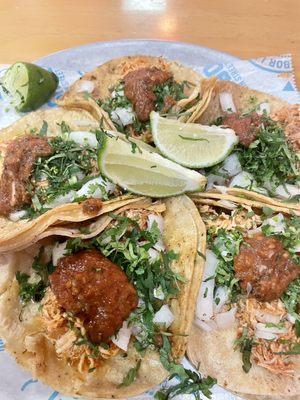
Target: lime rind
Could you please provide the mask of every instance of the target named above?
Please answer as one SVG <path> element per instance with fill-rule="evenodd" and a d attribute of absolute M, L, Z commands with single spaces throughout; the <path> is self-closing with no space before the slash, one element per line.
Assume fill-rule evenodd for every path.
<path fill-rule="evenodd" d="M 15 62 L 6 72 L 1 82 L 4 88 L 12 97 L 11 103 L 18 111 L 25 112 L 34 110 L 38 108 L 48 100 L 54 93 L 58 85 L 58 77 L 52 72 L 50 72 L 34 64 L 23 62 Z"/>
<path fill-rule="evenodd" d="M 214 126 L 206 126 L 198 124 L 184 123 L 175 120 L 160 117 L 158 113 L 152 111 L 150 118 L 151 129 L 154 142 L 162 154 L 169 159 L 179 164 L 189 168 L 206 168 L 217 164 L 224 160 L 232 151 L 234 147 L 238 142 L 238 139 L 233 130 Z"/>

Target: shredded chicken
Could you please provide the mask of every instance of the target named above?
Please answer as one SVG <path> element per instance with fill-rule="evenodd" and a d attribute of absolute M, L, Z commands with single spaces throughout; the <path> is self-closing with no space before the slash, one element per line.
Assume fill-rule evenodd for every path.
<path fill-rule="evenodd" d="M 145 209 L 141 209 L 141 208 L 136 209 L 132 208 L 124 212 L 124 216 L 134 220 L 138 223 L 141 230 L 145 230 L 147 228 L 147 224 L 148 216 L 152 214 L 159 215 L 163 212 L 164 212 L 166 208 L 164 204 L 160 202 L 158 202 L 154 203 Z"/>
<path fill-rule="evenodd" d="M 255 337 L 255 330 L 258 323 L 283 323 L 285 328 L 282 333 L 277 333 L 275 340 L 268 340 L 260 338 L 255 338 L 255 344 L 252 348 L 251 358 L 253 362 L 262 367 L 267 369 L 271 372 L 277 374 L 289 376 L 293 376 L 294 372 L 294 365 L 290 355 L 282 354 L 277 353 L 286 352 L 290 349 L 289 343 L 300 343 L 300 339 L 295 334 L 294 324 L 286 320 L 287 313 L 284 304 L 279 300 L 275 300 L 271 302 L 260 302 L 252 298 L 241 300 L 238 305 L 238 311 L 236 315 L 239 323 L 238 330 L 238 337 L 242 336 L 243 329 L 247 328 L 249 338 Z"/>
<path fill-rule="evenodd" d="M 53 292 L 48 288 L 42 302 L 42 316 L 45 328 L 45 336 L 54 344 L 57 355 L 62 358 L 66 358 L 71 365 L 76 366 L 79 372 L 83 374 L 88 372 L 99 365 L 102 359 L 107 359 L 113 357 L 119 352 L 119 348 L 115 345 L 112 342 L 107 350 L 98 345 L 99 355 L 95 356 L 91 347 L 85 344 L 78 345 L 76 342 L 81 339 L 76 334 L 76 330 L 78 330 L 84 338 L 85 334 L 85 329 L 81 320 L 65 313 L 59 305 Z M 72 324 L 73 329 L 69 328 Z"/>
<path fill-rule="evenodd" d="M 295 151 L 298 152 L 300 151 L 300 105 L 298 104 L 288 106 L 284 107 L 275 112 L 271 116 L 271 118 L 276 121 L 283 125 L 285 134 L 288 140 Z"/>
<path fill-rule="evenodd" d="M 219 213 L 212 207 L 208 205 L 200 205 L 199 210 L 204 222 L 208 229 L 213 228 L 216 232 L 221 229 L 224 229 L 228 231 L 233 230 L 239 228 L 244 231 L 247 231 L 251 229 L 256 229 L 262 222 L 260 215 L 254 214 L 249 216 L 249 214 L 252 210 L 250 207 L 244 206 L 244 209 L 237 209 L 231 212 L 231 214 L 227 214 L 223 212 Z"/>

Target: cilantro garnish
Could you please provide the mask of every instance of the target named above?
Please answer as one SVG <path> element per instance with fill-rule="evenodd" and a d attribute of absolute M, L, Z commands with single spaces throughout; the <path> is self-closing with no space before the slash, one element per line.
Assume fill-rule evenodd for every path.
<path fill-rule="evenodd" d="M 248 337 L 248 332 L 247 328 L 244 328 L 243 331 L 242 336 L 235 341 L 235 349 L 239 349 L 242 354 L 243 367 L 242 365 L 242 367 L 245 373 L 249 372 L 252 366 L 251 359 L 251 355 L 252 347 L 256 345 L 253 338 Z"/>
<path fill-rule="evenodd" d="M 111 91 L 113 94 L 110 98 L 103 102 L 98 100 L 97 102 L 109 115 L 111 119 L 112 113 L 118 108 L 124 108 L 128 110 L 134 114 L 134 119 L 132 125 L 133 130 L 137 133 L 141 134 L 144 131 L 149 128 L 149 123 L 142 122 L 138 120 L 133 110 L 132 104 L 127 98 L 124 93 L 124 81 L 122 81 Z M 119 131 L 124 133 L 130 136 L 130 130 L 129 126 L 124 126 L 120 123 L 113 121 L 114 124 Z"/>
<path fill-rule="evenodd" d="M 300 257 L 297 252 L 297 248 L 300 243 L 300 217 L 296 216 L 292 216 L 289 218 L 284 218 L 285 228 L 283 232 L 275 232 L 273 227 L 268 224 L 262 226 L 262 230 L 265 236 L 274 236 L 279 239 L 282 243 L 283 247 L 290 253 L 291 257 L 295 263 L 300 264 Z"/>
<path fill-rule="evenodd" d="M 141 363 L 141 359 L 139 359 L 135 367 L 133 367 L 129 370 L 127 374 L 124 378 L 122 383 L 117 387 L 121 388 L 119 387 L 129 386 L 133 383 L 136 378 L 138 372 L 140 368 Z"/>
<path fill-rule="evenodd" d="M 176 102 L 182 99 L 186 98 L 186 96 L 184 92 L 185 87 L 189 87 L 193 84 L 187 81 L 184 81 L 181 83 L 176 82 L 174 79 L 170 79 L 168 80 L 162 84 L 155 87 L 154 91 L 156 98 L 156 111 L 161 111 L 166 108 L 164 107 L 166 106 L 165 101 L 167 97 L 171 98 Z"/>
<path fill-rule="evenodd" d="M 225 286 L 229 288 L 229 293 L 230 299 L 234 302 L 236 301 L 237 297 L 241 292 L 239 281 L 235 276 L 234 265 L 234 258 L 239 252 L 240 245 L 243 241 L 243 237 L 242 233 L 238 230 L 234 230 L 230 232 L 220 228 L 213 239 L 210 237 L 212 251 L 215 253 L 219 261 L 217 266 L 215 278 L 216 286 Z"/>
<path fill-rule="evenodd" d="M 292 281 L 285 292 L 282 296 L 281 299 L 284 303 L 286 308 L 291 315 L 299 321 L 300 321 L 299 306 L 300 308 L 300 278 L 296 278 L 293 282 Z"/>
<path fill-rule="evenodd" d="M 156 298 L 154 290 L 159 287 L 164 296 L 164 302 L 178 294 L 179 290 L 179 282 L 183 282 L 184 278 L 172 271 L 171 266 L 172 261 L 176 259 L 177 255 L 171 251 L 161 252 L 157 260 L 151 260 L 148 250 L 154 246 L 161 238 L 161 234 L 156 223 L 153 223 L 150 230 L 141 230 L 135 220 L 122 216 L 110 214 L 114 221 L 111 226 L 98 236 L 89 241 L 84 241 L 78 238 L 72 239 L 68 241 L 67 247 L 71 253 L 90 248 L 95 248 L 101 251 L 104 255 L 123 269 L 129 279 L 134 285 L 137 290 L 141 304 L 131 315 L 129 319 L 129 323 L 134 323 L 142 329 L 138 339 L 139 343 L 138 347 L 140 351 L 150 346 L 156 346 L 157 335 L 160 334 L 159 328 L 154 324 L 153 320 L 155 312 L 163 305 L 163 301 Z"/>
<path fill-rule="evenodd" d="M 49 283 L 49 276 L 55 269 L 52 263 L 42 263 L 41 259 L 43 252 L 43 247 L 37 257 L 35 257 L 32 267 L 36 274 L 36 278 L 34 282 L 30 282 L 30 275 L 23 273 L 19 271 L 16 274 L 16 278 L 19 284 L 19 296 L 22 302 L 26 304 L 31 301 L 36 302 L 40 302 L 44 296 L 47 287 Z"/>
<path fill-rule="evenodd" d="M 256 140 L 250 144 L 249 148 L 239 146 L 239 157 L 243 170 L 244 170 L 252 174 L 258 185 L 263 186 L 265 182 L 270 183 L 274 188 L 282 184 L 288 183 L 295 184 L 299 178 L 299 172 L 297 169 L 297 155 L 288 146 L 283 129 L 279 125 L 279 124 L 264 116 L 264 123 L 260 129 Z"/>
<path fill-rule="evenodd" d="M 42 137 L 46 136 L 48 128 L 48 123 L 44 120 L 41 128 L 38 134 L 38 135 Z"/>
<path fill-rule="evenodd" d="M 171 353 L 171 346 L 169 338 L 167 336 L 163 336 L 163 345 L 160 350 L 160 360 L 165 369 L 169 371 L 171 375 L 170 374 L 169 380 L 176 378 L 179 380 L 179 383 L 163 389 L 159 391 L 155 394 L 154 398 L 160 400 L 165 400 L 170 399 L 177 395 L 182 394 L 193 394 L 197 400 L 200 399 L 200 391 L 209 398 L 211 397 L 211 393 L 210 389 L 216 384 L 216 380 L 208 376 L 207 378 L 203 378 L 197 373 L 185 368 L 181 365 L 176 363 L 173 359 Z"/>
<path fill-rule="evenodd" d="M 211 398 L 211 389 L 217 382 L 215 379 L 209 376 L 207 378 L 203 378 L 197 373 L 188 369 L 184 369 L 186 377 L 177 384 L 160 390 L 154 395 L 154 398 L 158 400 L 168 400 L 178 395 L 185 394 L 193 394 L 196 400 L 201 400 L 200 393 L 201 391 L 207 398 Z M 175 374 L 171 375 L 169 379 L 177 378 L 179 377 Z"/>
<path fill-rule="evenodd" d="M 112 113 L 118 108 L 125 108 L 132 112 L 135 116 L 132 124 L 124 127 L 120 122 L 112 121 L 119 131 L 124 133 L 129 136 L 131 135 L 131 127 L 134 132 L 140 134 L 149 129 L 149 122 L 143 122 L 139 121 L 133 110 L 132 103 L 127 98 L 124 93 L 124 81 L 122 81 L 111 91 L 114 95 L 104 102 L 98 101 L 98 103 L 112 118 Z M 167 97 L 172 98 L 176 102 L 187 97 L 184 95 L 184 87 L 192 85 L 186 81 L 179 83 L 171 79 L 170 79 L 161 85 L 158 85 L 153 89 L 156 97 L 155 108 L 156 111 L 161 111 L 165 109 L 165 101 Z"/>
<path fill-rule="evenodd" d="M 61 137 L 57 137 L 52 139 L 50 143 L 53 150 L 52 155 L 47 157 L 39 157 L 35 163 L 31 183 L 28 190 L 33 193 L 31 206 L 27 210 L 26 217 L 32 217 L 40 214 L 45 211 L 44 207 L 58 196 L 68 193 L 71 189 L 79 189 L 85 181 L 86 177 L 90 176 L 93 172 L 94 165 L 96 161 L 97 155 L 95 151 L 87 146 L 81 146 L 70 140 L 65 140 Z M 42 184 L 39 182 L 45 182 Z"/>

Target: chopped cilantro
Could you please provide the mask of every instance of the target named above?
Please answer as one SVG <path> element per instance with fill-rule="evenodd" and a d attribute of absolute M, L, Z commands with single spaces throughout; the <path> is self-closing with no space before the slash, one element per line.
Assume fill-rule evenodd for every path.
<path fill-rule="evenodd" d="M 172 297 L 179 293 L 179 282 L 185 281 L 183 277 L 173 272 L 169 265 L 178 257 L 173 251 L 161 252 L 157 260 L 151 260 L 148 250 L 154 246 L 161 238 L 161 234 L 158 228 L 157 223 L 153 223 L 150 230 L 141 230 L 138 224 L 135 220 L 122 216 L 110 214 L 113 219 L 112 226 L 90 241 L 84 241 L 79 238 L 69 240 L 67 244 L 67 249 L 71 253 L 94 247 L 101 251 L 104 255 L 123 269 L 129 279 L 136 287 L 141 304 L 131 315 L 129 319 L 129 323 L 134 323 L 141 328 L 141 333 L 138 338 L 140 350 L 152 346 L 156 346 L 156 337 L 160 328 L 155 325 L 153 321 L 154 315 L 162 305 L 162 301 L 154 297 L 154 289 L 160 286 L 166 303 Z"/>
<path fill-rule="evenodd" d="M 48 125 L 49 124 L 45 121 L 44 120 L 41 128 L 38 134 L 39 136 L 43 137 L 47 135 Z"/>
<path fill-rule="evenodd" d="M 133 113 L 134 117 L 133 123 L 131 124 L 134 131 L 139 134 L 149 128 L 149 123 L 139 121 L 133 110 L 132 104 L 127 98 L 124 93 L 124 81 L 121 81 L 111 92 L 112 94 L 110 98 L 103 102 L 98 100 L 99 107 L 100 106 L 108 113 L 114 124 L 119 131 L 124 133 L 130 136 L 130 130 L 129 126 L 123 126 L 121 122 L 112 118 L 113 112 L 118 108 L 124 108 Z"/>
<path fill-rule="evenodd" d="M 200 392 L 201 392 L 210 399 L 211 393 L 210 389 L 216 384 L 216 380 L 210 377 L 205 378 L 201 378 L 199 374 L 183 367 L 183 366 L 176 363 L 172 360 L 171 351 L 171 347 L 170 342 L 168 338 L 164 336 L 163 339 L 163 345 L 160 351 L 160 358 L 162 365 L 171 373 L 169 380 L 176 378 L 179 380 L 179 383 L 163 389 L 159 391 L 155 394 L 154 398 L 160 400 L 165 400 L 170 399 L 176 395 L 185 394 L 193 394 L 195 398 L 200 400 Z"/>
<path fill-rule="evenodd" d="M 262 226 L 262 230 L 265 236 L 274 236 L 281 241 L 283 246 L 290 254 L 294 262 L 300 265 L 300 257 L 297 252 L 297 248 L 300 243 L 300 217 L 296 216 L 292 216 L 289 218 L 284 218 L 285 228 L 283 232 L 275 232 L 273 227 L 268 224 Z"/>
<path fill-rule="evenodd" d="M 46 264 L 41 262 L 41 258 L 43 253 L 43 247 L 37 257 L 35 257 L 32 267 L 36 274 L 36 278 L 34 282 L 30 282 L 31 278 L 29 274 L 23 273 L 19 271 L 16 274 L 16 278 L 19 284 L 19 296 L 22 302 L 26 304 L 31 301 L 36 302 L 40 302 L 44 296 L 49 280 L 49 276 L 55 269 L 52 263 L 48 263 Z"/>
<path fill-rule="evenodd" d="M 155 399 L 160 400 L 168 400 L 173 398 L 173 397 L 185 394 L 193 394 L 196 400 L 201 400 L 200 393 L 201 392 L 208 398 L 210 399 L 212 394 L 210 389 L 218 382 L 214 379 L 209 376 L 207 378 L 203 378 L 197 373 L 191 370 L 185 369 L 186 378 L 182 379 L 179 383 L 163 389 L 159 390 L 154 396 Z M 175 375 L 171 375 L 170 379 L 177 377 L 175 373 Z"/>
<path fill-rule="evenodd" d="M 251 173 L 259 186 L 263 186 L 265 182 L 270 183 L 274 188 L 282 184 L 288 183 L 295 184 L 299 179 L 299 172 L 297 169 L 297 156 L 288 146 L 283 129 L 277 123 L 266 117 L 264 117 L 264 124 L 260 129 L 256 140 L 250 144 L 249 148 L 239 146 L 239 157 L 243 170 Z"/>
<path fill-rule="evenodd" d="M 166 98 L 171 98 L 176 102 L 182 99 L 186 98 L 186 96 L 184 92 L 185 87 L 189 87 L 192 85 L 188 81 L 184 81 L 181 83 L 176 82 L 174 79 L 170 79 L 168 80 L 162 84 L 155 87 L 154 91 L 156 98 L 156 111 L 161 111 L 165 109 L 166 105 L 165 100 L 166 102 Z"/>
<path fill-rule="evenodd" d="M 300 315 L 299 311 L 300 303 L 300 277 L 295 280 L 291 282 L 284 294 L 282 295 L 281 299 L 284 303 L 286 308 L 291 315 L 298 321 L 300 321 Z"/>
<path fill-rule="evenodd" d="M 64 139 L 60 137 L 55 137 L 50 143 L 54 152 L 49 157 L 39 157 L 36 161 L 31 182 L 28 188 L 29 192 L 33 193 L 31 204 L 27 210 L 27 216 L 35 216 L 45 211 L 44 208 L 47 208 L 46 204 L 54 200 L 57 196 L 65 194 L 69 192 L 73 189 L 79 189 L 85 181 L 86 177 L 90 176 L 93 172 L 94 165 L 96 161 L 97 155 L 95 151 L 87 146 L 81 146 L 72 141 Z"/>
<path fill-rule="evenodd" d="M 46 287 L 41 279 L 34 283 L 29 282 L 30 277 L 27 273 L 22 273 L 18 271 L 16 274 L 16 278 L 19 284 L 19 296 L 22 302 L 22 303 L 26 304 L 31 301 L 36 302 L 40 302 L 44 296 Z"/>
<path fill-rule="evenodd" d="M 248 336 L 248 332 L 247 328 L 244 328 L 243 331 L 242 336 L 235 341 L 235 349 L 239 349 L 242 354 L 243 367 L 242 365 L 242 367 L 245 373 L 249 372 L 252 366 L 251 359 L 251 354 L 252 348 L 255 344 L 254 340 Z"/>
<path fill-rule="evenodd" d="M 236 301 L 237 297 L 241 292 L 239 281 L 235 276 L 234 267 L 233 261 L 235 256 L 239 253 L 240 246 L 243 241 L 243 235 L 239 230 L 235 230 L 228 232 L 223 229 L 219 229 L 215 236 L 213 241 L 210 234 L 211 250 L 215 253 L 218 259 L 218 265 L 216 269 L 216 273 L 215 277 L 216 287 L 221 286 L 225 286 L 229 288 L 229 293 L 230 299 L 234 302 Z"/>
<path fill-rule="evenodd" d="M 124 378 L 123 381 L 118 387 L 130 386 L 134 381 L 136 378 L 138 372 L 140 368 L 141 363 L 141 359 L 139 359 L 135 367 L 133 367 L 129 370 L 127 374 Z"/>
<path fill-rule="evenodd" d="M 148 130 L 149 128 L 149 122 L 143 122 L 139 121 L 133 109 L 132 104 L 127 98 L 124 93 L 124 81 L 121 81 L 116 87 L 111 90 L 112 96 L 104 102 L 98 101 L 98 103 L 109 115 L 117 129 L 129 136 L 131 136 L 131 130 L 139 134 Z M 172 98 L 176 102 L 182 99 L 186 98 L 184 91 L 185 87 L 192 85 L 186 81 L 179 83 L 171 79 L 170 79 L 161 85 L 158 85 L 153 89 L 156 97 L 155 108 L 156 111 L 161 111 L 165 109 L 165 101 L 167 97 Z M 133 113 L 134 117 L 132 124 L 128 125 L 124 127 L 121 122 L 112 117 L 114 112 L 118 108 L 124 108 Z"/>

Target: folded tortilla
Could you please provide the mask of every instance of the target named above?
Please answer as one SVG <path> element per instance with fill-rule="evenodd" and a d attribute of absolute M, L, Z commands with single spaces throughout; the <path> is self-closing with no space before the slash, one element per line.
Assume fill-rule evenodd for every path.
<path fill-rule="evenodd" d="M 234 351 L 234 344 L 237 337 L 238 322 L 235 317 L 235 324 L 225 328 L 217 327 L 205 322 L 206 328 L 201 327 L 194 321 L 189 336 L 187 350 L 188 357 L 192 364 L 205 376 L 210 376 L 216 379 L 219 385 L 243 398 L 251 400 L 275 400 L 286 399 L 295 400 L 299 398 L 300 392 L 300 355 L 292 355 L 291 359 L 293 363 L 294 375 L 276 374 L 259 365 L 252 361 L 252 366 L 248 374 L 243 371 L 243 365 L 242 356 L 239 350 Z M 242 204 L 239 199 L 232 196 L 216 195 L 210 199 L 207 192 L 207 197 L 201 198 L 196 203 L 207 229 L 224 229 L 230 231 L 231 227 L 237 227 L 245 233 L 250 230 L 256 231 L 257 219 L 261 213 L 261 208 L 267 204 L 260 205 L 255 202 L 247 204 Z M 287 218 L 295 213 L 288 209 L 284 210 L 268 205 L 275 212 L 285 213 Z M 237 219 L 237 207 L 245 212 L 244 219 L 251 210 L 247 221 Z M 207 221 L 204 214 L 212 213 L 215 217 Z M 233 210 L 227 214 L 230 218 L 225 218 L 226 210 Z"/>
<path fill-rule="evenodd" d="M 14 221 L 6 217 L 0 216 L 0 227 L 1 231 L 0 240 L 0 252 L 19 250 L 38 240 L 39 235 L 50 226 L 62 223 L 66 221 L 73 222 L 78 222 L 93 218 L 113 210 L 120 201 L 130 202 L 130 196 L 126 196 L 115 200 L 113 199 L 108 201 L 100 202 L 98 210 L 91 214 L 85 212 L 84 207 L 84 202 L 80 203 L 64 204 L 51 209 L 39 216 L 32 219 L 21 219 Z M 45 122 L 47 124 L 47 136 L 55 137 L 61 135 L 60 124 L 64 123 L 69 126 L 71 131 L 86 131 L 93 130 L 99 127 L 99 122 L 102 118 L 101 110 L 94 114 L 81 106 L 89 101 L 82 98 L 77 99 L 76 97 L 71 101 L 65 103 L 64 106 L 51 109 L 41 110 L 28 114 L 10 126 L 0 131 L 0 145 L 2 156 L 0 160 L 0 175 L 2 172 L 5 153 L 8 143 L 17 138 L 27 135 L 38 134 Z M 108 127 L 104 121 L 104 129 Z"/>
<path fill-rule="evenodd" d="M 172 106 L 172 110 L 176 112 L 189 108 L 189 113 L 181 117 L 182 121 L 192 122 L 200 116 L 199 112 L 202 107 L 199 103 L 199 95 L 201 90 L 205 95 L 202 102 L 205 103 L 209 93 L 212 89 L 214 85 L 215 79 L 209 80 L 205 83 L 203 88 L 201 89 L 201 76 L 192 69 L 174 61 L 170 61 L 162 57 L 157 57 L 138 55 L 140 56 L 126 56 L 111 60 L 97 67 L 93 70 L 84 75 L 72 85 L 62 98 L 62 102 L 68 101 L 81 94 L 89 95 L 93 100 L 97 100 L 100 103 L 112 98 L 112 91 L 122 80 L 127 73 L 143 68 L 150 68 L 155 67 L 164 71 L 170 72 L 175 82 L 179 83 L 188 82 L 189 84 L 184 88 L 185 98 L 178 101 Z M 110 120 L 108 115 L 104 110 L 105 119 L 110 121 L 111 129 L 115 126 L 112 120 Z M 97 108 L 96 102 L 90 102 L 90 106 Z M 145 132 L 142 138 L 146 138 Z"/>
<path fill-rule="evenodd" d="M 89 398 L 121 398 L 139 394 L 160 383 L 169 375 L 160 362 L 158 352 L 148 349 L 141 359 L 141 364 L 136 378 L 130 386 L 119 386 L 130 369 L 135 367 L 140 356 L 131 342 L 126 355 L 121 351 L 116 355 L 108 359 L 104 359 L 98 367 L 91 373 L 82 373 L 65 359 L 57 356 L 54 345 L 46 336 L 43 325 L 36 308 L 29 305 L 25 313 L 19 318 L 23 307 L 18 296 L 19 285 L 15 277 L 16 271 L 29 272 L 34 258 L 41 244 L 37 243 L 26 249 L 21 251 L 3 255 L 1 259 L 0 290 L 0 333 L 6 344 L 6 348 L 15 357 L 16 361 L 34 376 L 63 394 L 73 396 L 83 396 Z M 189 198 L 185 196 L 180 196 L 164 200 L 165 210 L 163 214 L 165 228 L 163 237 L 167 250 L 172 250 L 178 253 L 180 257 L 171 264 L 171 269 L 186 279 L 186 283 L 180 285 L 179 295 L 170 300 L 169 306 L 174 316 L 174 321 L 168 331 L 174 334 L 172 338 L 172 356 L 179 361 L 183 357 L 187 342 L 187 335 L 193 318 L 195 299 L 200 284 L 204 261 L 196 252 L 205 250 L 205 230 L 197 209 Z M 151 210 L 151 201 L 147 199 L 137 199 L 135 203 L 125 205 L 120 202 L 120 209 L 115 209 L 114 214 L 118 214 L 125 210 Z M 110 215 L 104 215 L 99 218 L 99 222 L 93 233 L 97 235 L 108 226 Z M 66 226 L 63 231 L 57 231 L 56 234 L 65 234 L 69 228 Z M 52 227 L 49 232 L 53 233 L 56 228 Z"/>

